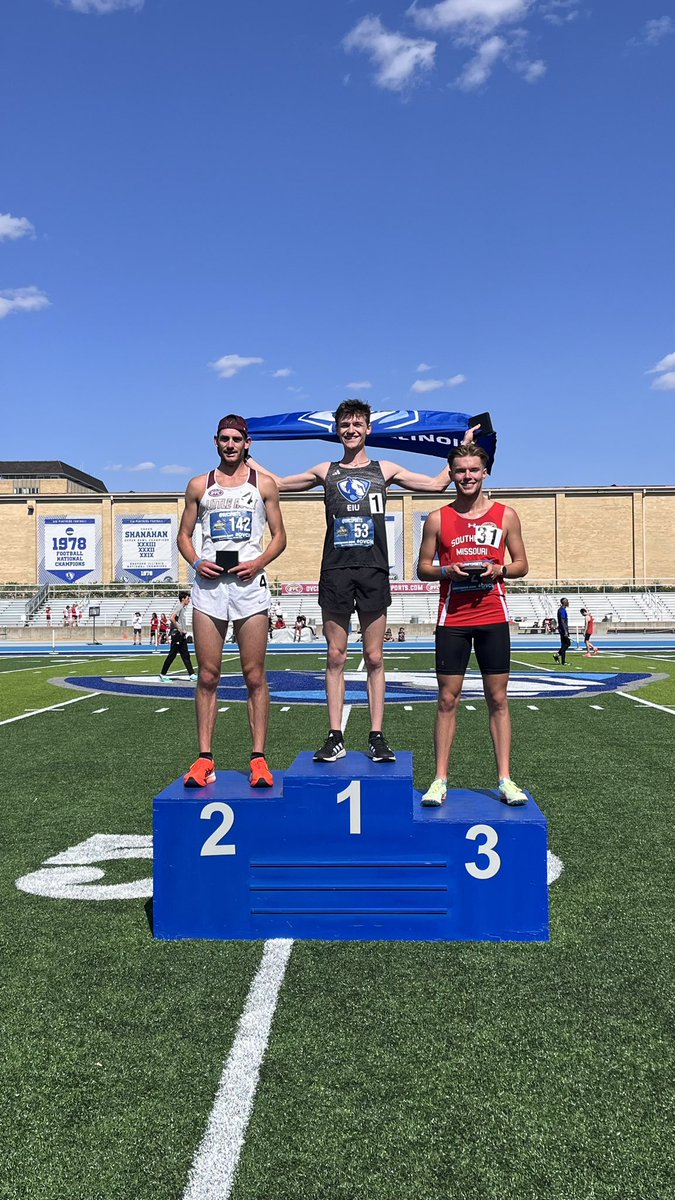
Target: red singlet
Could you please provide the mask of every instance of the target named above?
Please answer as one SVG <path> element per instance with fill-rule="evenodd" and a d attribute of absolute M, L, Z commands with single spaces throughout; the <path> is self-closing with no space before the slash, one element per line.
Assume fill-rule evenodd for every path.
<path fill-rule="evenodd" d="M 441 510 L 439 557 L 441 566 L 478 562 L 504 564 L 505 539 L 504 528 L 505 505 L 495 502 L 482 516 L 475 518 L 461 516 L 451 504 Z M 477 626 L 508 622 L 509 618 L 503 581 L 479 581 L 468 579 L 464 581 L 441 580 L 438 626 Z"/>

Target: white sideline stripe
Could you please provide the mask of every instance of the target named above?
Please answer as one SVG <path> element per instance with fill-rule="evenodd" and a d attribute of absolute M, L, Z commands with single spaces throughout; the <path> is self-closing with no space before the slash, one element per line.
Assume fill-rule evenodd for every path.
<path fill-rule="evenodd" d="M 164 707 L 156 710 L 155 711 L 156 715 L 158 713 L 163 713 L 170 710 L 166 707 Z"/>
<path fill-rule="evenodd" d="M 272 939 L 265 942 L 261 964 L 251 986 L 230 1053 L 226 1062 L 203 1138 L 192 1164 L 183 1200 L 226 1200 L 230 1196 L 251 1113 L 261 1065 L 266 1049 L 276 1006 L 293 944 L 293 939 Z"/>
<path fill-rule="evenodd" d="M 0 726 L 19 721 L 44 712 L 56 710 L 85 699 L 90 699 L 103 693 L 96 691 L 92 691 L 85 694 L 57 704 L 28 712 L 18 716 L 0 721 Z"/>
<path fill-rule="evenodd" d="M 591 706 L 590 704 L 590 708 L 599 711 L 603 711 L 603 706 L 597 705 L 592 704 Z"/>
<path fill-rule="evenodd" d="M 675 716 L 675 709 L 660 705 L 640 697 L 632 693 L 618 690 L 617 694 L 638 703 L 670 714 Z"/>
<path fill-rule="evenodd" d="M 550 668 L 534 663 L 527 662 L 523 660 L 517 659 L 512 657 L 510 662 L 516 663 L 527 667 L 532 670 L 539 669 L 537 670 L 545 671 L 550 673 Z"/>
<path fill-rule="evenodd" d="M 109 711 L 108 707 L 105 707 L 94 710 L 92 710 L 92 715 L 100 714 Z"/>

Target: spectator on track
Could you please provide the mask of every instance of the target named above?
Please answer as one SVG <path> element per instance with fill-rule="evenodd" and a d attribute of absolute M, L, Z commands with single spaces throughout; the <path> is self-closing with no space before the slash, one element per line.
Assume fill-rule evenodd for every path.
<path fill-rule="evenodd" d="M 142 619 L 140 611 L 136 611 L 134 615 L 133 626 L 133 645 L 141 645 L 142 625 Z"/>
<path fill-rule="evenodd" d="M 592 643 L 591 639 L 594 632 L 595 624 L 593 614 L 588 610 L 582 607 L 581 613 L 584 618 L 584 630 L 585 656 L 588 657 L 599 654 L 597 647 Z"/>
<path fill-rule="evenodd" d="M 158 614 L 154 611 L 151 616 L 149 631 L 149 644 L 157 646 L 159 622 Z"/>
<path fill-rule="evenodd" d="M 179 654 L 188 673 L 190 681 L 196 682 L 198 677 L 195 672 L 189 652 L 187 637 L 186 609 L 190 602 L 190 593 L 184 590 L 179 592 L 178 601 L 172 610 L 170 618 L 171 632 L 170 650 L 163 664 L 160 674 L 160 680 L 164 683 L 171 682 L 167 671 L 175 659 Z"/>

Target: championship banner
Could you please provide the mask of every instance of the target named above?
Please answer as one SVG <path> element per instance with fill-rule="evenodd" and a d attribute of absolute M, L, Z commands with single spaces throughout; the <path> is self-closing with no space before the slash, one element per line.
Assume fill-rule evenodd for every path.
<path fill-rule="evenodd" d="M 38 579 L 39 583 L 69 584 L 84 580 L 92 583 L 101 581 L 101 527 L 100 516 L 86 517 L 40 517 Z"/>
<path fill-rule="evenodd" d="M 463 413 L 425 410 L 383 410 L 371 412 L 372 433 L 368 436 L 368 446 L 399 451 L 406 451 L 446 458 L 452 447 L 460 445 L 467 429 L 481 420 Z M 297 412 L 258 417 L 246 418 L 251 437 L 260 441 L 278 441 L 316 439 L 340 443 L 335 428 L 334 414 L 328 410 L 307 412 Z M 476 440 L 488 455 L 491 470 L 496 448 L 496 433 L 492 432 L 488 414 L 481 414 L 483 426 L 491 432 L 478 432 Z"/>
<path fill-rule="evenodd" d="M 116 580 L 131 583 L 176 582 L 178 578 L 178 554 L 176 542 L 176 524 L 174 516 L 132 516 L 116 514 Z"/>

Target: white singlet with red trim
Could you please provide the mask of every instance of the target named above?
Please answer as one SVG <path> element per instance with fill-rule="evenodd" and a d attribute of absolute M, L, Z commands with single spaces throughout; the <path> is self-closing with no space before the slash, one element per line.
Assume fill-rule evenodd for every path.
<path fill-rule="evenodd" d="M 258 487 L 257 472 L 250 467 L 247 482 L 232 488 L 220 486 L 214 469 L 209 473 L 204 493 L 199 505 L 198 518 L 202 532 L 200 558 L 215 561 L 217 551 L 237 552 L 240 563 L 250 561 L 262 555 L 266 513 L 265 504 Z M 236 575 L 224 572 L 213 580 L 196 574 L 192 594 L 193 608 L 224 621 L 236 621 L 269 609 L 271 597 L 264 570 L 248 583 L 241 582 Z"/>

